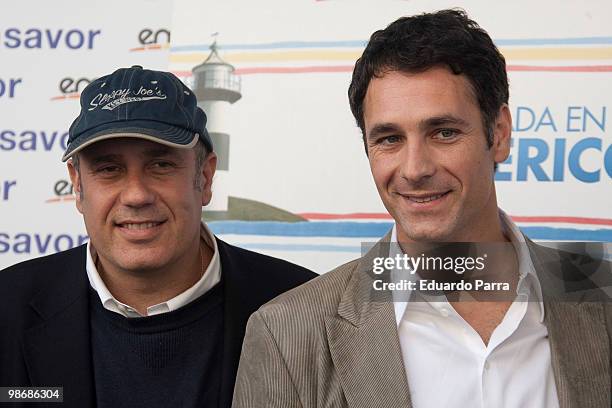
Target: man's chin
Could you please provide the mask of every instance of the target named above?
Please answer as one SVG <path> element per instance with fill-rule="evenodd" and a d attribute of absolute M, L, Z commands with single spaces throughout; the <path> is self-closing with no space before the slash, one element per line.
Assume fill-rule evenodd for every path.
<path fill-rule="evenodd" d="M 423 225 L 423 226 L 411 224 L 412 225 L 399 226 L 403 230 L 402 232 L 398 231 L 397 236 L 400 243 L 404 241 L 409 242 L 446 242 L 451 240 L 452 235 L 448 228 L 443 229 L 438 226 Z"/>
<path fill-rule="evenodd" d="M 153 270 L 158 270 L 168 264 L 167 260 L 155 251 L 139 250 L 141 251 L 127 251 L 114 257 L 114 263 L 121 269 L 128 272 L 140 273 Z"/>

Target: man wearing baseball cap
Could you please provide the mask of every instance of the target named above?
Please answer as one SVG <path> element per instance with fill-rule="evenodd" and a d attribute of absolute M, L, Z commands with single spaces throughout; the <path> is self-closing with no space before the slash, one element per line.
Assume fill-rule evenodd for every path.
<path fill-rule="evenodd" d="M 210 202 L 216 157 L 206 126 L 206 114 L 197 106 L 194 94 L 173 74 L 134 67 L 120 69 L 91 83 L 81 94 L 81 112 L 70 128 L 68 146 L 64 156 L 75 191 L 77 208 L 82 215 L 90 238 L 89 244 L 56 254 L 24 262 L 0 272 L 0 387 L 63 387 L 63 407 L 227 407 L 230 403 L 246 322 L 250 314 L 273 297 L 314 277 L 312 272 L 287 262 L 233 247 L 216 238 L 201 220 L 201 208 Z"/>

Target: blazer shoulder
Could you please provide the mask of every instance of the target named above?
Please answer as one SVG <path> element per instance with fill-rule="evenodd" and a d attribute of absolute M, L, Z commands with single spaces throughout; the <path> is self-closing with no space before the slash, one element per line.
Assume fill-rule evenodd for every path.
<path fill-rule="evenodd" d="M 565 300 L 602 301 L 609 303 L 611 299 L 604 289 L 612 286 L 612 263 L 603 256 L 605 249 L 596 247 L 588 248 L 585 243 L 568 243 L 560 249 L 543 246 L 529 241 L 532 258 L 544 293 L 557 298 L 564 298 Z"/>
<path fill-rule="evenodd" d="M 70 267 L 81 265 L 84 271 L 85 267 L 85 258 L 86 244 L 78 247 L 58 253 L 21 262 L 4 269 L 0 271 L 0 302 L 3 304 L 19 304 L 29 300 L 34 295 L 54 281 Z"/>
<path fill-rule="evenodd" d="M 257 273 L 258 279 L 265 280 L 270 280 L 279 283 L 285 282 L 292 287 L 301 284 L 314 278 L 319 275 L 306 268 L 288 261 L 266 255 L 241 248 L 227 243 L 217 238 L 218 245 L 222 263 L 221 264 L 222 269 L 228 265 L 241 268 L 247 265 L 250 270 Z"/>

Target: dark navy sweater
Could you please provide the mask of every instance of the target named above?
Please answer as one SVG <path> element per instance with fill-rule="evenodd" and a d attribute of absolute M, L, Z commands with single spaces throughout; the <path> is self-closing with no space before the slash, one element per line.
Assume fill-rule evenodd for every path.
<path fill-rule="evenodd" d="M 105 309 L 94 291 L 90 290 L 91 337 L 97 408 L 144 407 L 150 408 L 183 407 L 214 407 L 218 405 L 223 346 L 223 290 L 221 282 L 199 298 L 177 310 L 154 316 L 138 318 L 127 318 Z"/>

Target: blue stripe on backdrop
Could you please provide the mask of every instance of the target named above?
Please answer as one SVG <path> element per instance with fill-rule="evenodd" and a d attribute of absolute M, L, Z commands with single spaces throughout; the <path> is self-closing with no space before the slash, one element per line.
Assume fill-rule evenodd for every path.
<path fill-rule="evenodd" d="M 264 43 L 244 44 L 227 44 L 219 46 L 221 50 L 252 50 L 275 49 L 317 48 L 363 48 L 367 45 L 367 40 L 348 40 L 346 41 L 291 41 Z M 518 46 L 522 45 L 529 46 L 556 45 L 608 45 L 612 44 L 612 37 L 581 37 L 577 38 L 562 38 L 502 39 L 493 40 L 497 46 Z M 200 44 L 198 45 L 192 45 L 176 46 L 169 48 L 173 52 L 203 51 L 208 52 L 210 49 L 208 44 Z"/>
<path fill-rule="evenodd" d="M 533 226 L 535 227 L 522 227 L 520 228 L 523 233 L 532 239 L 545 240 L 578 241 L 612 242 L 612 229 L 582 230 L 583 229 L 565 228 L 539 227 Z"/>
<path fill-rule="evenodd" d="M 297 222 L 293 223 L 285 222 L 262 222 L 240 221 L 219 221 L 207 223 L 214 233 L 221 234 L 256 235 L 269 236 L 313 237 L 379 238 L 386 234 L 393 225 L 389 222 Z"/>
<path fill-rule="evenodd" d="M 252 250 L 273 251 L 304 252 L 308 251 L 319 252 L 341 252 L 361 254 L 361 245 L 331 245 L 309 244 L 287 244 L 265 243 L 240 243 L 237 245 L 243 248 Z"/>
<path fill-rule="evenodd" d="M 363 48 L 367 45 L 367 40 L 350 40 L 346 41 L 291 41 L 264 43 L 244 44 L 222 44 L 218 47 L 223 51 L 232 50 L 251 50 L 274 49 L 318 48 Z M 210 45 L 200 44 L 202 45 L 194 45 L 176 46 L 169 48 L 173 52 L 200 51 L 210 51 Z"/>
<path fill-rule="evenodd" d="M 215 221 L 208 224 L 214 233 L 222 234 L 300 237 L 333 237 L 356 238 L 379 238 L 386 234 L 393 225 L 389 222 L 299 222 L 295 223 L 277 222 L 224 221 Z M 612 242 L 612 229 L 604 229 L 588 230 L 572 228 L 563 228 L 530 226 L 520 228 L 524 233 L 532 239 L 551 240 L 586 241 Z M 303 249 L 307 251 L 316 249 Z"/>

